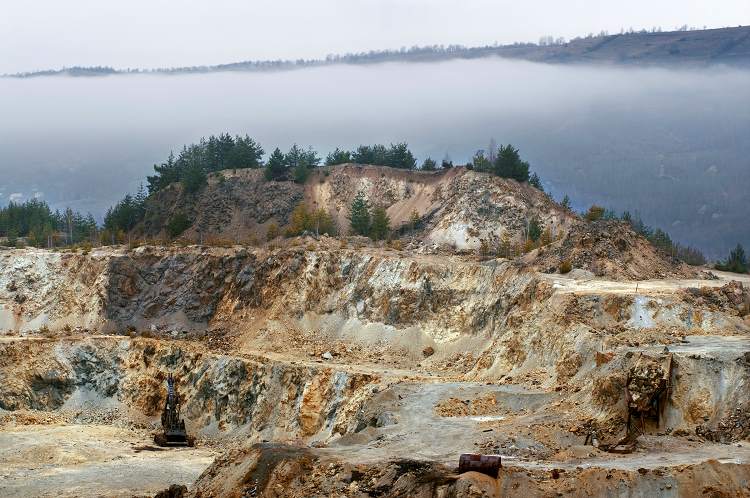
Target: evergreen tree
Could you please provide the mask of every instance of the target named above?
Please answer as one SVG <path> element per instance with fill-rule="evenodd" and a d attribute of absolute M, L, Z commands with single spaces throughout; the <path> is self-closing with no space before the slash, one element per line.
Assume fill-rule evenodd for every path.
<path fill-rule="evenodd" d="M 304 163 L 300 163 L 292 169 L 292 175 L 295 183 L 302 184 L 306 182 L 309 175 L 310 170 Z"/>
<path fill-rule="evenodd" d="M 453 163 L 449 155 L 447 154 L 446 154 L 442 161 L 441 166 L 444 169 L 448 169 L 453 168 Z"/>
<path fill-rule="evenodd" d="M 352 162 L 359 164 L 375 164 L 374 154 L 371 146 L 363 145 L 359 145 L 356 150 L 351 153 Z"/>
<path fill-rule="evenodd" d="M 286 166 L 293 169 L 299 166 L 303 166 L 306 167 L 305 160 L 305 151 L 295 143 L 286 154 L 284 157 Z"/>
<path fill-rule="evenodd" d="M 352 157 L 350 152 L 346 151 L 337 148 L 328 154 L 325 161 L 325 165 L 329 166 L 348 163 L 352 162 Z"/>
<path fill-rule="evenodd" d="M 385 209 L 381 206 L 378 206 L 373 209 L 371 226 L 369 236 L 374 240 L 382 240 L 388 237 L 390 229 L 390 220 Z"/>
<path fill-rule="evenodd" d="M 543 185 L 542 187 L 541 181 L 537 173 L 533 173 L 530 177 L 529 180 L 529 184 L 534 187 L 543 192 L 544 192 Z"/>
<path fill-rule="evenodd" d="M 529 164 L 521 159 L 518 149 L 509 144 L 499 148 L 497 157 L 494 164 L 494 171 L 496 175 L 505 178 L 511 178 L 521 182 L 529 181 Z"/>
<path fill-rule="evenodd" d="M 491 171 L 492 167 L 492 163 L 486 158 L 484 150 L 477 150 L 472 159 L 472 166 L 475 171 L 486 172 Z"/>
<path fill-rule="evenodd" d="M 437 166 L 435 161 L 429 157 L 427 157 L 423 163 L 421 169 L 424 171 L 435 171 Z"/>
<path fill-rule="evenodd" d="M 563 198 L 561 202 L 561 206 L 567 210 L 571 210 L 571 202 L 569 196 L 566 194 Z"/>
<path fill-rule="evenodd" d="M 314 168 L 319 166 L 321 160 L 316 151 L 310 145 L 307 150 L 303 154 L 303 160 L 307 168 Z"/>
<path fill-rule="evenodd" d="M 725 262 L 717 264 L 716 269 L 738 273 L 747 273 L 748 269 L 747 258 L 743 246 L 739 244 L 731 251 L 729 256 Z"/>
<path fill-rule="evenodd" d="M 243 137 L 239 136 L 235 137 L 235 143 L 234 147 L 228 155 L 226 168 L 232 169 L 253 168 L 260 168 L 262 158 L 264 151 L 262 147 L 253 139 L 246 135 Z"/>
<path fill-rule="evenodd" d="M 287 171 L 287 164 L 284 155 L 278 147 L 273 152 L 268 159 L 265 172 L 265 176 L 267 180 L 275 180 L 277 181 L 286 177 Z"/>
<path fill-rule="evenodd" d="M 391 167 L 410 170 L 416 168 L 416 159 L 408 148 L 408 144 L 404 142 L 401 143 L 393 144 L 392 143 L 387 153 L 385 164 Z"/>
<path fill-rule="evenodd" d="M 194 162 L 182 170 L 181 176 L 180 180 L 186 192 L 193 193 L 202 189 L 207 183 L 207 177 L 206 172 L 200 163 Z"/>
<path fill-rule="evenodd" d="M 542 227 L 540 222 L 537 217 L 533 217 L 529 222 L 528 227 L 528 239 L 534 242 L 537 242 L 542 234 Z"/>
<path fill-rule="evenodd" d="M 350 208 L 349 218 L 352 234 L 359 235 L 368 236 L 370 229 L 370 219 L 369 204 L 365 195 L 361 190 L 355 197 Z"/>

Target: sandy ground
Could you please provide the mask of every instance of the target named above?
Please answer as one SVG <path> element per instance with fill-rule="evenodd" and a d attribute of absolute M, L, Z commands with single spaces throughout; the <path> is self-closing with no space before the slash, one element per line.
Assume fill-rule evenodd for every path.
<path fill-rule="evenodd" d="M 555 392 L 533 391 L 514 386 L 502 386 L 477 383 L 437 383 L 431 384 L 403 383 L 392 387 L 372 401 L 378 406 L 376 411 L 387 412 L 396 423 L 382 427 L 370 427 L 359 433 L 345 436 L 329 445 L 324 451 L 341 458 L 364 463 L 386 460 L 396 455 L 408 455 L 413 458 L 437 461 L 451 466 L 457 464 L 456 456 L 461 453 L 477 452 L 478 448 L 492 441 L 513 441 L 511 449 L 515 455 L 500 450 L 504 464 L 529 469 L 567 469 L 599 467 L 607 469 L 636 470 L 640 468 L 659 468 L 702 463 L 712 459 L 724 463 L 750 463 L 750 444 L 732 445 L 698 442 L 666 436 L 643 436 L 639 451 L 628 455 L 611 454 L 583 445 L 583 438 L 568 434 L 571 445 L 564 455 L 543 456 L 544 444 L 535 439 L 533 431 L 527 431 L 532 425 L 545 421 L 549 416 L 537 411 L 545 404 L 554 402 L 557 397 Z M 498 409 L 494 415 L 442 417 L 434 409 L 440 402 L 450 398 L 469 400 L 492 393 L 498 401 Z M 503 423 L 507 420 L 516 419 L 514 424 Z"/>
<path fill-rule="evenodd" d="M 7 497 L 118 497 L 151 496 L 172 484 L 190 485 L 213 460 L 217 452 L 206 448 L 185 448 L 155 449 L 148 434 L 111 426 L 85 425 L 61 426 L 20 426 L 8 428 L 0 433 L 0 496 Z"/>

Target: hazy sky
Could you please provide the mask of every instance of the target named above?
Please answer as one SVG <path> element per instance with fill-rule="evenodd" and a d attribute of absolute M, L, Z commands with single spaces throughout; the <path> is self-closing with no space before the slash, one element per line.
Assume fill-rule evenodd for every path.
<path fill-rule="evenodd" d="M 750 24 L 750 1 L 746 0 L 403 0 L 119 0 L 28 0 L 4 2 L 0 14 L 0 72 L 15 72 L 74 65 L 111 65 L 117 67 L 152 67 L 211 64 L 249 59 L 319 57 L 334 53 L 416 45 L 458 43 L 468 45 L 533 41 L 544 35 L 572 37 L 602 30 L 619 33 L 620 28 L 661 26 L 665 29 L 681 25 L 718 27 Z"/>

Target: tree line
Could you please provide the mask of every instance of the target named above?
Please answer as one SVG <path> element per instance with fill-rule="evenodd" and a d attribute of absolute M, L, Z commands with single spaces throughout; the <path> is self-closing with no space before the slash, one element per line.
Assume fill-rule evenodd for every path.
<path fill-rule="evenodd" d="M 45 201 L 32 199 L 22 203 L 12 202 L 0 209 L 0 237 L 5 238 L 5 244 L 9 246 L 19 246 L 24 242 L 37 247 L 54 247 L 95 240 L 98 235 L 97 223 L 91 214 L 84 215 L 69 208 L 61 212 L 57 209 L 53 212 Z"/>

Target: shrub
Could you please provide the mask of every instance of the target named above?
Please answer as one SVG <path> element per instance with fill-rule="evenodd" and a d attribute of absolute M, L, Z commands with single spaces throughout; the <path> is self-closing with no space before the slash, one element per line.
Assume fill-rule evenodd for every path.
<path fill-rule="evenodd" d="M 484 239 L 481 239 L 480 244 L 479 250 L 479 254 L 481 257 L 485 257 L 489 255 L 490 251 L 490 247 L 488 241 Z"/>
<path fill-rule="evenodd" d="M 729 256 L 725 262 L 716 263 L 716 269 L 738 273 L 748 273 L 748 267 L 747 260 L 744 249 L 740 243 L 731 251 Z"/>
<path fill-rule="evenodd" d="M 586 213 L 585 218 L 589 221 L 596 221 L 602 219 L 605 213 L 605 209 L 603 207 L 596 205 L 592 205 Z"/>
<path fill-rule="evenodd" d="M 184 213 L 178 212 L 171 217 L 167 225 L 167 230 L 171 238 L 177 237 L 180 235 L 192 225 L 192 223 Z"/>
<path fill-rule="evenodd" d="M 275 222 L 272 222 L 268 227 L 267 229 L 266 238 L 267 241 L 270 241 L 276 238 L 280 235 L 280 230 L 278 226 Z"/>
<path fill-rule="evenodd" d="M 572 271 L 572 265 L 570 261 L 570 260 L 565 259 L 567 260 L 563 260 L 560 264 L 559 271 L 562 274 L 566 274 Z"/>
<path fill-rule="evenodd" d="M 538 218 L 534 217 L 529 221 L 528 230 L 528 237 L 531 241 L 536 242 L 539 240 L 542 234 L 542 229 L 541 224 Z"/>

